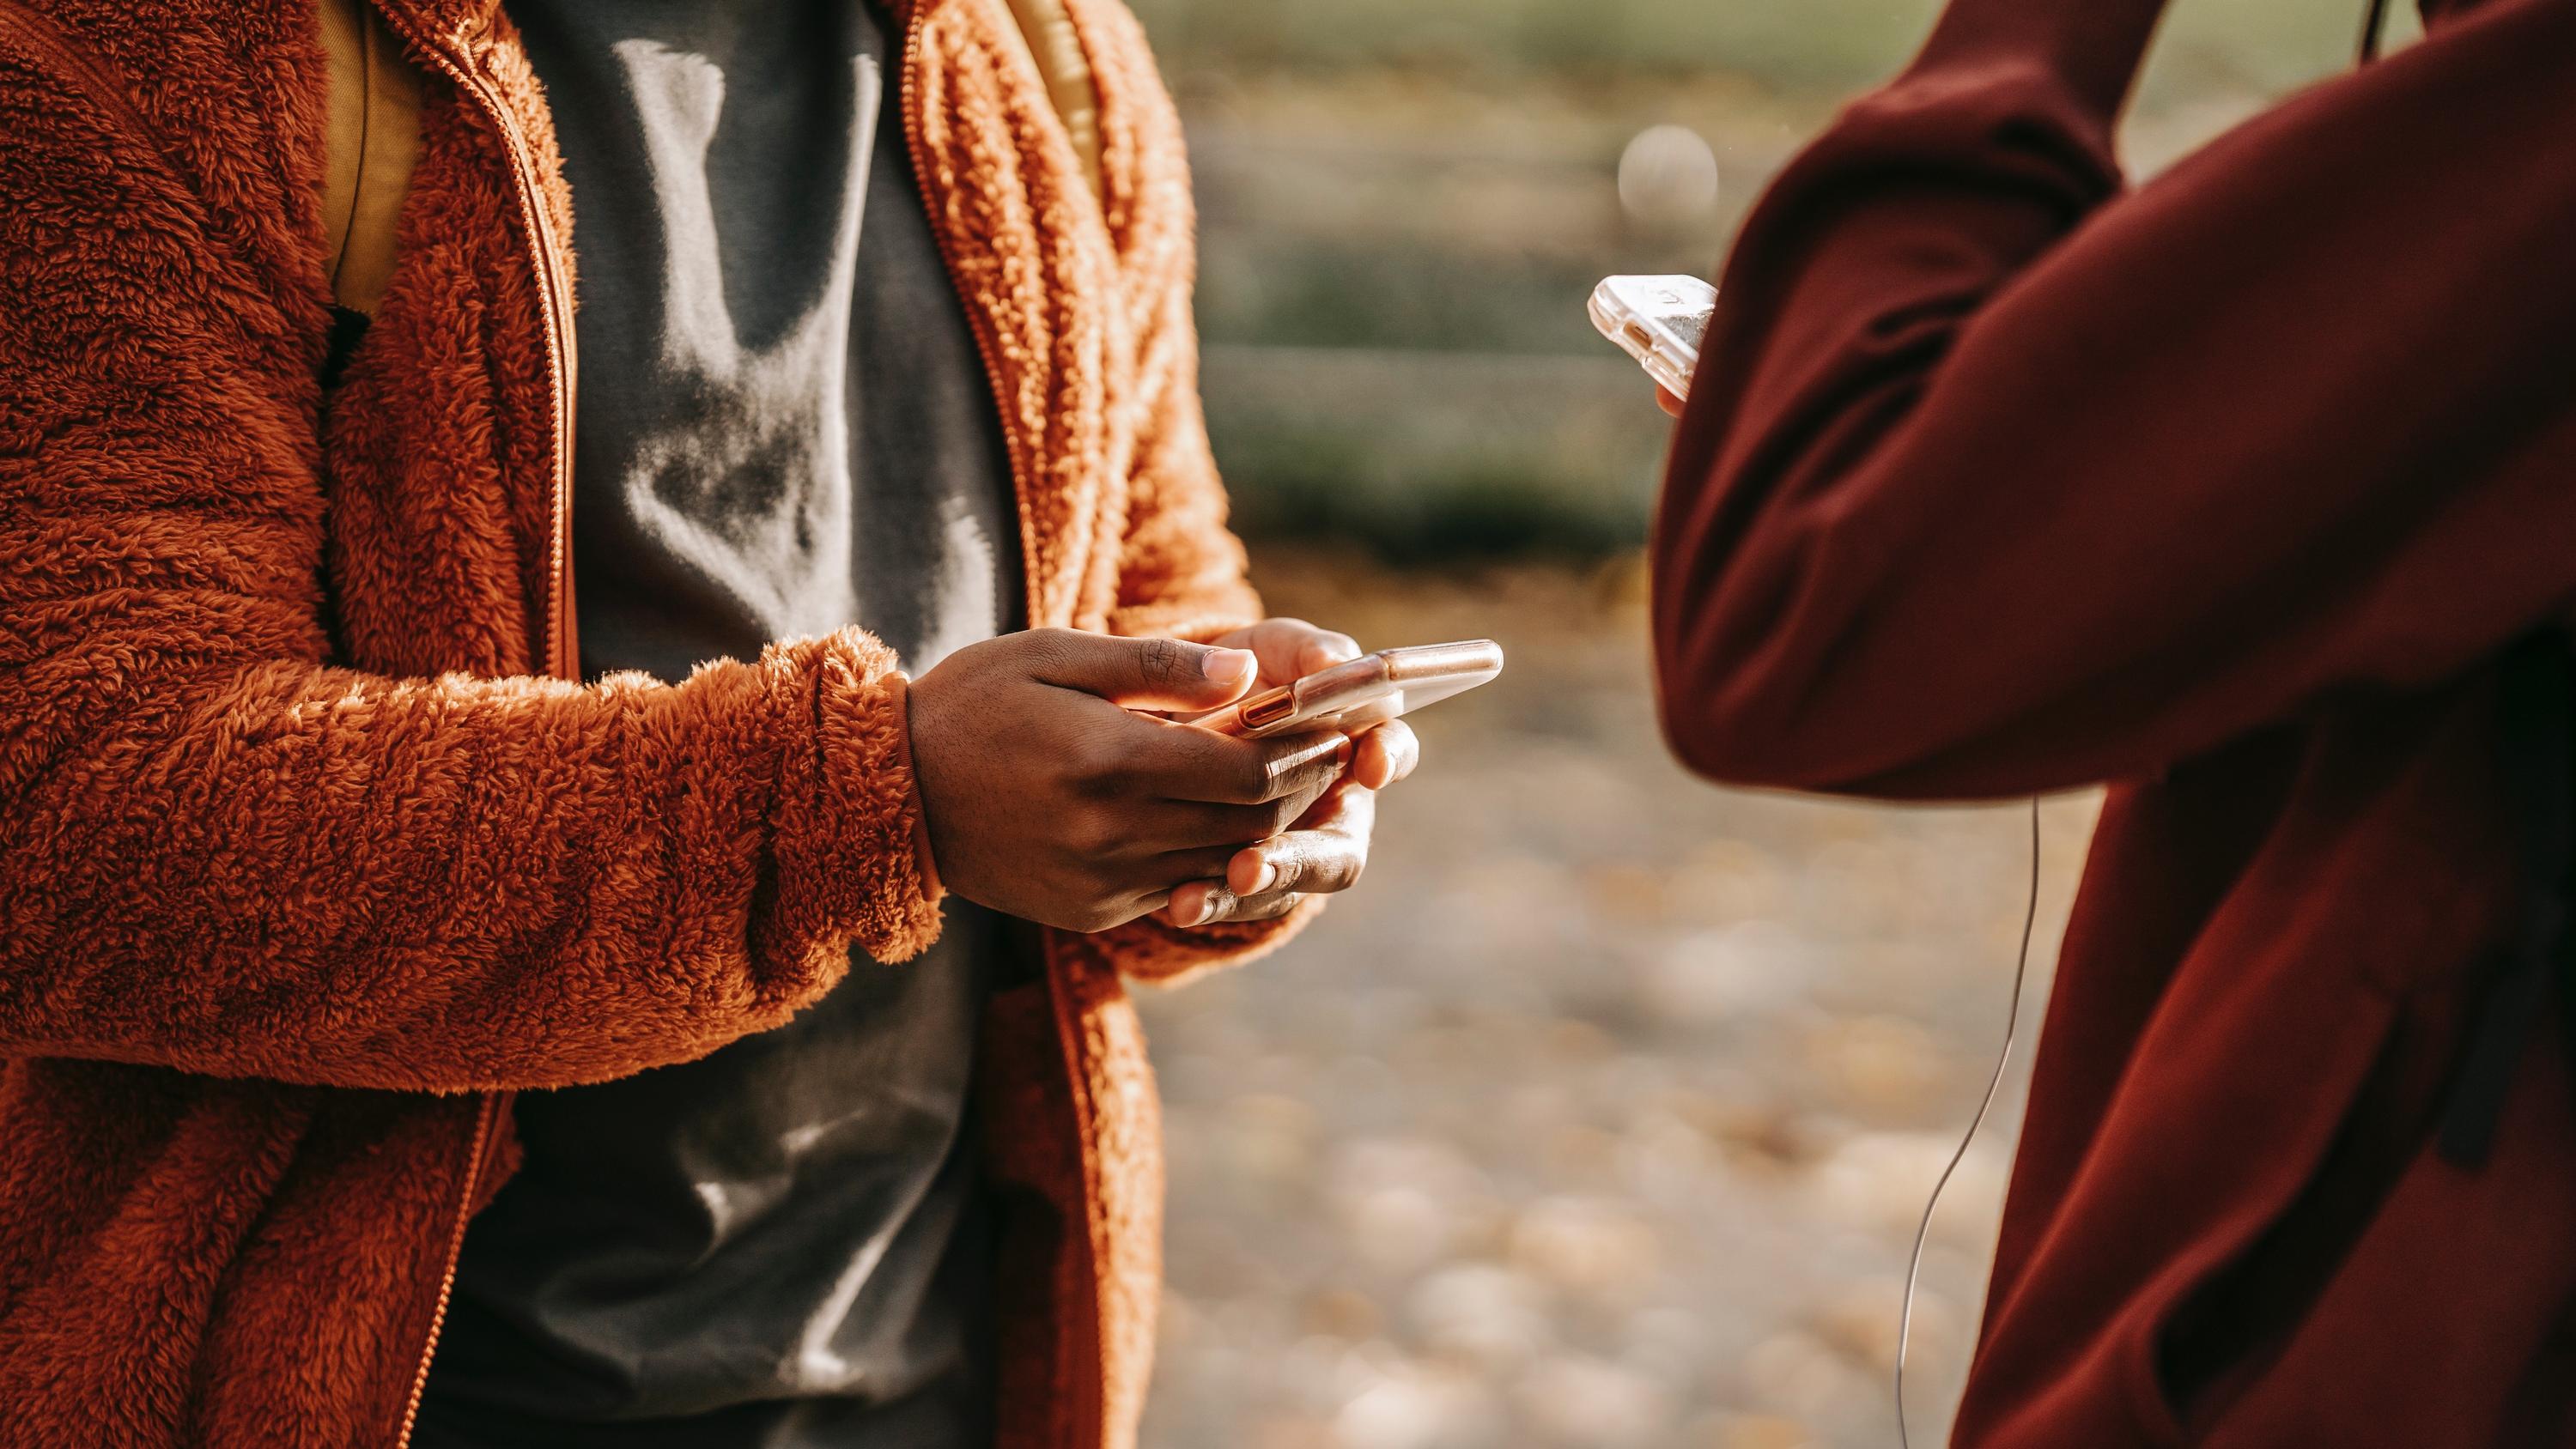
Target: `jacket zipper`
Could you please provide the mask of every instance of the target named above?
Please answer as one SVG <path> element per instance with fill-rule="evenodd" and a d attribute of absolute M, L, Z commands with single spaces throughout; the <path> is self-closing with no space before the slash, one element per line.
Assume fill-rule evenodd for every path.
<path fill-rule="evenodd" d="M 444 1265 L 425 1340 L 406 1399 L 396 1442 L 397 1449 L 407 1449 L 424 1396 L 432 1361 L 453 1292 L 458 1260 L 471 1214 L 470 1209 L 492 1142 L 502 1094 L 486 1093 L 481 1095 L 475 1127 L 470 1140 L 459 1203 L 445 1246 Z"/>
<path fill-rule="evenodd" d="M 447 51 L 433 44 L 411 17 L 377 0 L 376 7 L 388 24 L 480 106 L 500 133 L 510 161 L 522 225 L 538 273 L 553 427 L 547 598 L 539 654 L 548 675 L 577 680 L 579 671 L 573 638 L 569 568 L 569 510 L 573 439 L 574 337 L 570 327 L 571 298 L 542 200 L 530 146 L 493 86 Z M 483 1093 L 444 1256 L 439 1285 L 401 1418 L 395 1449 L 408 1449 L 451 1298 L 464 1236 L 507 1092 Z"/>
<path fill-rule="evenodd" d="M 529 241 L 541 283 L 540 296 L 552 405 L 553 450 L 548 553 L 548 591 L 540 653 L 545 672 L 560 679 L 579 678 L 573 640 L 569 564 L 569 513 L 574 424 L 575 339 L 570 327 L 571 299 L 541 195 L 531 148 L 491 83 L 433 44 L 398 6 L 378 4 L 387 21 L 482 108 L 501 134 L 511 163 L 523 229 Z"/>
<path fill-rule="evenodd" d="M 523 226 L 531 242 L 540 279 L 555 441 L 550 499 L 549 588 L 541 650 L 548 673 L 560 678 L 578 678 L 571 626 L 568 556 L 572 419 L 573 337 L 566 323 L 571 307 L 524 137 L 491 90 L 446 53 L 431 45 L 408 19 L 385 10 L 385 20 L 480 104 L 498 127 L 510 155 Z M 396 1449 L 409 1445 L 453 1289 L 457 1263 L 476 1192 L 493 1146 L 498 1115 L 509 1093 L 482 1093 L 444 1253 L 442 1273 L 425 1338 L 400 1422 Z M 30 49 L 55 61 L 167 170 L 158 133 L 129 100 L 48 17 L 0 0 L 0 33 L 13 34 Z"/>

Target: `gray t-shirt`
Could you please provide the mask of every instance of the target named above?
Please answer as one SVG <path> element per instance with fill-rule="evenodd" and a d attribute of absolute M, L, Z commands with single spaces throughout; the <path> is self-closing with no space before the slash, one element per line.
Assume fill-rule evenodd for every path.
<path fill-rule="evenodd" d="M 858 622 L 886 641 L 913 671 L 1017 623 L 1020 564 L 1006 450 L 973 338 L 928 226 L 887 86 L 888 47 L 874 14 L 849 0 L 511 0 L 537 74 L 548 90 L 577 212 L 580 365 L 573 539 L 584 672 L 638 669 L 676 681 L 702 661 Z M 990 1259 L 965 1119 L 975 1026 L 1002 944 L 998 919 L 952 899 L 940 944 L 901 967 L 857 957 L 843 985 L 784 1027 L 625 1081 L 516 1098 L 523 1167 L 469 1230 L 416 1441 L 421 1445 L 899 1446 L 920 1449 L 990 1443 Z"/>

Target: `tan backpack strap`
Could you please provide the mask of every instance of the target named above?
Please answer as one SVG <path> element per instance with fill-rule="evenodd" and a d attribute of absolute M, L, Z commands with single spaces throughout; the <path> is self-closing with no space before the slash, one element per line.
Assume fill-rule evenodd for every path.
<path fill-rule="evenodd" d="M 1072 141 L 1075 154 L 1095 196 L 1101 191 L 1099 108 L 1096 81 L 1078 33 L 1066 9 L 1065 0 L 1008 0 L 1010 10 L 1045 82 L 1051 101 Z"/>
<path fill-rule="evenodd" d="M 374 314 L 396 260 L 396 226 L 420 143 L 421 74 L 403 58 L 400 44 L 369 0 L 320 0 L 321 35 L 328 68 L 328 102 L 322 202 L 334 303 L 368 317 Z"/>

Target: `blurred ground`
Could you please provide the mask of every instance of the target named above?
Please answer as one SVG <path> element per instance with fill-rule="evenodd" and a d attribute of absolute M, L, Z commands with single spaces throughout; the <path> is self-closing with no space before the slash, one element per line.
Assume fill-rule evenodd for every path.
<path fill-rule="evenodd" d="M 1645 688 L 1642 612 L 1634 564 L 1399 574 L 1326 555 L 1268 551 L 1259 574 L 1274 609 L 1342 623 L 1369 644 L 1495 635 L 1512 655 L 1502 681 L 1421 715 L 1427 766 L 1388 799 L 1370 878 L 1293 947 L 1259 966 L 1144 1001 L 1165 1093 L 1171 1181 L 1166 1324 L 1145 1442 L 1153 1449 L 1428 1449 L 1574 1445 L 1755 1449 L 1892 1444 L 1888 1383 L 1904 1254 L 1930 1184 L 1972 1110 L 1999 1040 L 2028 864 L 2025 807 L 1895 810 L 1714 790 L 1690 780 L 1661 753 Z M 1940 1442 L 1978 1304 L 2028 1057 L 2026 1032 L 2005 1101 L 1945 1198 L 1926 1273 L 1909 1382 L 1919 1444 Z M 2034 1024 L 2093 807 L 2082 798 L 2047 805 L 2039 942 L 2024 1012 Z"/>

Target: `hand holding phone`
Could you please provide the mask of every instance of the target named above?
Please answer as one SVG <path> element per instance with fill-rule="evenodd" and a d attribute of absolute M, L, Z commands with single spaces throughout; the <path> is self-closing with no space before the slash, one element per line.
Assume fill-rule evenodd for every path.
<path fill-rule="evenodd" d="M 930 873 L 959 895 L 998 911 L 1074 931 L 1106 930 L 1223 876 L 1244 847 L 1330 815 L 1360 748 L 1332 732 L 1306 732 L 1261 739 L 1231 738 L 1174 723 L 1155 712 L 1203 713 L 1256 687 L 1257 660 L 1251 650 L 1055 629 L 1010 633 L 957 650 L 900 694 Z M 1337 842 L 1308 842 L 1309 852 L 1355 877 L 1365 854 L 1365 829 L 1344 824 Z M 1332 881 L 1300 879 L 1301 891 L 1337 889 Z"/>
<path fill-rule="evenodd" d="M 1292 909 L 1302 893 L 1343 889 L 1355 882 L 1364 863 L 1377 789 L 1403 777 L 1417 757 L 1413 734 L 1395 717 L 1495 678 L 1503 664 L 1501 648 L 1489 640 L 1385 650 L 1350 660 L 1339 656 L 1356 647 L 1347 638 L 1292 619 L 1273 619 L 1219 642 L 1256 649 L 1265 661 L 1264 678 L 1276 682 L 1218 709 L 1177 717 L 1188 723 L 1253 744 L 1277 746 L 1338 731 L 1357 739 L 1344 780 L 1282 833 L 1249 844 L 1229 861 L 1222 876 L 1176 887 L 1163 916 L 1173 925 L 1192 926 L 1219 919 L 1256 920 Z"/>

